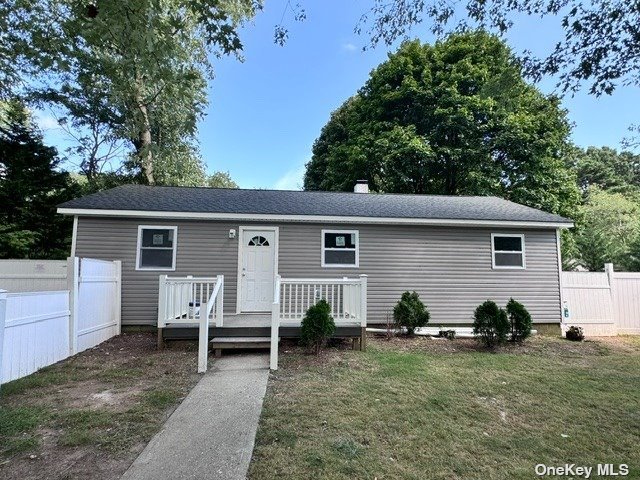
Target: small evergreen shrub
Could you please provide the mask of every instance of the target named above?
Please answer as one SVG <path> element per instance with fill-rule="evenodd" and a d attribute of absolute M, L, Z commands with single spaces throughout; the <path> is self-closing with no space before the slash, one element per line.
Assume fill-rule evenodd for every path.
<path fill-rule="evenodd" d="M 583 341 L 584 339 L 584 333 L 582 328 L 577 326 L 570 326 L 566 333 L 566 339 L 573 341 Z"/>
<path fill-rule="evenodd" d="M 455 330 L 451 329 L 440 329 L 438 337 L 443 337 L 449 340 L 451 340 L 455 339 L 456 334 Z"/>
<path fill-rule="evenodd" d="M 411 292 L 407 291 L 402 294 L 401 298 L 395 306 L 393 312 L 395 322 L 397 326 L 406 328 L 407 334 L 412 336 L 416 328 L 424 327 L 428 322 L 430 318 L 430 314 L 424 304 L 420 301 L 419 296 L 415 291 Z"/>
<path fill-rule="evenodd" d="M 491 300 L 487 300 L 475 309 L 474 313 L 473 332 L 479 342 L 488 348 L 492 348 L 497 345 L 505 342 L 509 332 L 510 326 L 507 314 L 503 309 L 499 308 L 497 304 Z"/>
<path fill-rule="evenodd" d="M 511 342 L 521 342 L 531 335 L 532 324 L 532 320 L 531 316 L 523 304 L 520 303 L 511 298 L 506 306 L 506 311 L 509 319 L 511 332 Z"/>
<path fill-rule="evenodd" d="M 301 343 L 307 347 L 312 349 L 318 355 L 320 350 L 326 343 L 328 339 L 335 331 L 335 324 L 334 319 L 330 316 L 331 308 L 324 298 L 308 309 L 301 323 Z"/>

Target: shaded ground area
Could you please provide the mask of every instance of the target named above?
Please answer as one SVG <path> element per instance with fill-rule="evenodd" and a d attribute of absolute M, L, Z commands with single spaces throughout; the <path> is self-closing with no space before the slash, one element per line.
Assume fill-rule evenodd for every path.
<path fill-rule="evenodd" d="M 271 376 L 249 474 L 250 479 L 290 478 L 467 479 L 535 478 L 535 464 L 562 465 L 570 463 L 595 467 L 599 463 L 629 464 L 629 478 L 640 478 L 640 337 L 616 337 L 576 343 L 557 338 L 535 337 L 521 346 L 506 346 L 493 353 L 482 350 L 474 341 L 421 338 L 372 339 L 365 353 L 334 348 L 312 357 L 293 346 L 283 346 L 279 370 Z"/>
<path fill-rule="evenodd" d="M 156 351 L 155 335 L 151 334 L 125 334 L 22 379 L 3 385 L 0 391 L 0 478 L 7 479 L 75 478 L 108 479 L 119 478 L 200 377 L 196 374 L 197 352 L 190 344 L 176 344 L 160 352 Z"/>

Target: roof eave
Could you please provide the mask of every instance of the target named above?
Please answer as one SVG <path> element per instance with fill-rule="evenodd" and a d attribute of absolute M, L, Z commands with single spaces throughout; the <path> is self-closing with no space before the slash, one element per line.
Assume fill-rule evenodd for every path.
<path fill-rule="evenodd" d="M 371 224 L 457 226 L 496 227 L 541 228 L 570 228 L 574 226 L 573 222 L 555 222 L 511 220 L 440 219 L 417 218 L 383 217 L 310 215 L 256 214 L 193 212 L 150 211 L 144 210 L 116 210 L 71 208 L 59 207 L 57 212 L 64 215 L 83 216 L 118 217 L 191 220 L 228 220 L 251 221 L 270 221 L 312 223 L 320 223 L 324 222 L 354 224 Z"/>

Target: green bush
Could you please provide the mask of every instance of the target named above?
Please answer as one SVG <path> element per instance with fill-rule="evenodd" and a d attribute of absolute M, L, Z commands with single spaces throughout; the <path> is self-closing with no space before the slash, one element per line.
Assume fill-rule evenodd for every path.
<path fill-rule="evenodd" d="M 308 309 L 305 316 L 302 321 L 301 328 L 301 343 L 306 346 L 314 350 L 317 355 L 320 350 L 326 343 L 328 339 L 335 331 L 335 323 L 330 314 L 331 310 L 330 305 L 323 299 Z"/>
<path fill-rule="evenodd" d="M 410 292 L 406 291 L 402 295 L 400 299 L 394 308 L 394 319 L 397 326 L 406 328 L 407 335 L 413 335 L 416 328 L 424 327 L 428 322 L 430 318 L 430 314 L 424 304 L 420 301 L 419 296 L 416 292 Z"/>
<path fill-rule="evenodd" d="M 570 326 L 566 333 L 566 339 L 573 341 L 580 341 L 584 340 L 584 332 L 582 328 L 577 326 Z"/>
<path fill-rule="evenodd" d="M 505 342 L 510 328 L 509 320 L 505 311 L 497 306 L 495 302 L 488 300 L 476 308 L 474 313 L 473 332 L 477 340 L 487 347 L 492 348 L 497 345 Z"/>
<path fill-rule="evenodd" d="M 511 331 L 511 342 L 520 342 L 522 341 L 531 335 L 532 324 L 532 320 L 531 316 L 523 304 L 520 303 L 511 298 L 506 306 L 506 311 L 509 319 Z"/>

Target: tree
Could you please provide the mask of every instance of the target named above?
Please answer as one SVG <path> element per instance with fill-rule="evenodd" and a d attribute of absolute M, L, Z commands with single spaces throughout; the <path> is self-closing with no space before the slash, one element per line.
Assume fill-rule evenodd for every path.
<path fill-rule="evenodd" d="M 530 336 L 532 327 L 532 317 L 522 303 L 518 302 L 511 298 L 506 305 L 506 312 L 510 323 L 511 339 L 512 342 L 521 342 Z"/>
<path fill-rule="evenodd" d="M 110 138 L 125 140 L 132 149 L 129 166 L 140 170 L 146 183 L 167 182 L 168 175 L 176 171 L 189 179 L 180 178 L 177 183 L 187 184 L 193 181 L 193 171 L 201 165 L 195 142 L 196 127 L 206 105 L 206 83 L 214 75 L 208 55 L 238 54 L 243 49 L 236 29 L 262 6 L 258 0 L 221 1 L 159 0 L 103 0 L 94 3 L 71 0 L 8 0 L 0 6 L 3 45 L 0 49 L 1 91 L 15 91 L 17 84 L 32 100 L 53 103 L 73 119 L 68 123 L 89 131 L 93 125 L 106 126 Z M 23 84 L 14 82 L 21 75 L 26 78 Z M 92 156 L 85 151 L 87 163 L 92 161 Z M 200 181 L 204 172 L 198 172 Z"/>
<path fill-rule="evenodd" d="M 427 19 L 431 20 L 430 29 L 438 35 L 442 35 L 450 25 L 456 31 L 480 27 L 503 34 L 515 25 L 513 19 L 521 15 L 526 15 L 536 18 L 548 16 L 558 17 L 564 36 L 546 57 L 538 58 L 525 51 L 523 57 L 526 73 L 536 80 L 548 74 L 558 78 L 558 85 L 565 91 L 575 91 L 586 81 L 589 85 L 590 93 L 597 95 L 612 93 L 616 86 L 629 84 L 640 85 L 640 12 L 637 1 L 615 0 L 567 0 L 558 2 L 554 0 L 495 0 L 488 2 L 481 0 L 374 0 L 374 6 L 364 15 L 356 28 L 357 33 L 367 29 L 373 45 L 384 41 L 388 46 L 397 39 L 406 35 L 411 28 Z"/>
<path fill-rule="evenodd" d="M 411 292 L 407 291 L 402 294 L 401 298 L 394 307 L 393 313 L 395 322 L 398 327 L 405 327 L 408 336 L 414 335 L 415 329 L 426 326 L 430 318 L 430 314 L 425 306 L 419 298 L 419 296 L 415 291 Z"/>
<path fill-rule="evenodd" d="M 304 345 L 313 349 L 316 354 L 319 354 L 321 348 L 333 334 L 336 328 L 334 320 L 331 316 L 331 308 L 326 300 L 322 299 L 308 309 L 301 323 L 300 341 Z"/>
<path fill-rule="evenodd" d="M 474 313 L 473 332 L 479 342 L 488 348 L 494 348 L 495 346 L 505 342 L 510 329 L 510 324 L 506 313 L 503 309 L 499 308 L 495 302 L 487 300 L 476 308 Z"/>
<path fill-rule="evenodd" d="M 68 174 L 57 170 L 59 162 L 55 148 L 44 146 L 40 132 L 33 126 L 33 122 L 22 104 L 13 101 L 3 105 L 3 114 L 0 119 L 0 206 L 0 258 L 65 258 L 69 251 L 71 228 L 70 219 L 59 216 L 56 212 L 56 205 L 74 197 L 78 192 L 77 188 L 71 181 Z"/>
<path fill-rule="evenodd" d="M 479 195 L 496 195 L 534 207 L 570 216 L 579 200 L 574 176 L 562 158 L 569 149 L 569 124 L 557 98 L 545 95 L 522 80 L 520 67 L 503 41 L 482 31 L 453 35 L 433 45 L 412 41 L 403 43 L 400 49 L 374 70 L 361 90 L 334 112 L 313 146 L 313 155 L 305 173 L 304 186 L 307 190 L 351 190 L 356 179 L 367 179 L 373 191 L 422 194 Z"/>
<path fill-rule="evenodd" d="M 576 154 L 575 163 L 579 185 L 583 191 L 587 191 L 590 186 L 596 186 L 605 190 L 611 190 L 623 193 L 632 193 L 640 191 L 640 156 L 628 151 L 618 153 L 615 149 L 607 147 L 589 147 L 585 150 L 581 150 Z"/>
<path fill-rule="evenodd" d="M 633 263 L 629 261 L 629 252 L 640 235 L 640 205 L 619 193 L 614 193 L 592 186 L 588 190 L 585 202 L 580 208 L 582 220 L 577 227 L 576 236 L 576 243 L 579 253 L 579 262 L 587 269 L 593 271 L 603 270 L 604 263 L 612 262 L 617 269 L 633 268 Z"/>
<path fill-rule="evenodd" d="M 228 172 L 219 171 L 214 173 L 208 177 L 207 183 L 209 187 L 220 188 L 229 188 L 236 189 L 240 186 L 233 180 Z"/>

